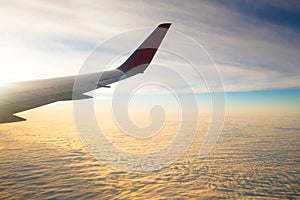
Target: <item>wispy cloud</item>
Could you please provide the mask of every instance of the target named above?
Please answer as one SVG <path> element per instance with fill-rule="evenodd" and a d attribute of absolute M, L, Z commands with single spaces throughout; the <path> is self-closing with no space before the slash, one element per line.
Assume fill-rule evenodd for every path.
<path fill-rule="evenodd" d="M 119 33 L 140 27 L 156 26 L 160 22 L 169 21 L 173 22 L 173 29 L 186 34 L 205 47 L 216 62 L 224 79 L 225 88 L 230 91 L 267 89 L 268 88 L 279 88 L 300 87 L 300 70 L 299 65 L 300 45 L 299 20 L 294 19 L 299 16 L 300 7 L 296 0 L 286 3 L 279 1 L 261 1 L 259 6 L 251 1 L 205 1 L 201 2 L 195 1 L 184 2 L 180 1 L 126 1 L 90 1 L 86 2 L 74 1 L 7 1 L 1 2 L 0 13 L 1 20 L 0 33 L 0 72 L 2 80 L 10 81 L 76 74 L 90 52 L 101 42 Z M 172 60 L 164 56 L 165 64 L 171 64 Z M 277 18 L 269 17 L 276 14 Z"/>

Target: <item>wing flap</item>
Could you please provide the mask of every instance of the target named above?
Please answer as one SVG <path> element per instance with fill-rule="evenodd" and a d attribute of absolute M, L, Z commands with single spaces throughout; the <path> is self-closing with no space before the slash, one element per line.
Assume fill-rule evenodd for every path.
<path fill-rule="evenodd" d="M 10 123 L 14 122 L 27 121 L 25 120 L 27 119 L 23 118 L 13 115 L 8 115 L 6 116 L 1 116 L 0 119 L 0 123 Z"/>

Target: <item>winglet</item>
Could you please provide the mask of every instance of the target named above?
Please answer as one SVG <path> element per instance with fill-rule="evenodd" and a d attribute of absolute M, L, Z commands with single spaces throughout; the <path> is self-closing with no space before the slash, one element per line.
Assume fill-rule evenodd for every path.
<path fill-rule="evenodd" d="M 134 52 L 121 66 L 116 69 L 118 69 L 126 73 L 129 71 L 134 71 L 134 74 L 138 73 L 142 73 L 148 66 L 152 60 L 160 45 L 167 32 L 171 25 L 171 23 L 163 23 L 158 26 L 147 38 Z"/>
<path fill-rule="evenodd" d="M 169 29 L 169 28 L 171 25 L 171 23 L 164 23 L 162 24 L 161 24 L 157 27 L 160 28 L 164 28 Z"/>

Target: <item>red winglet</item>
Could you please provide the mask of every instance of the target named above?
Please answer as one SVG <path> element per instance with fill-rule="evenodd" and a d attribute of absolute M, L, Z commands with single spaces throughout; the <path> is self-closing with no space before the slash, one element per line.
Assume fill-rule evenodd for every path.
<path fill-rule="evenodd" d="M 148 66 L 152 60 L 156 52 L 160 45 L 168 30 L 171 25 L 171 23 L 163 23 L 158 26 L 147 38 L 134 52 L 121 66 L 116 69 L 122 70 L 125 73 L 133 69 L 135 69 L 137 73 L 140 73 L 144 71 Z"/>

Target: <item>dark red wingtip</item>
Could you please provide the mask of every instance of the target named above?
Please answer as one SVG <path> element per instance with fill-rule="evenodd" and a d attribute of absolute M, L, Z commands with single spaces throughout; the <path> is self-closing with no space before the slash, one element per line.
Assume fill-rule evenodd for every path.
<path fill-rule="evenodd" d="M 158 49 L 168 30 L 171 24 L 172 23 L 163 23 L 158 26 L 136 50 L 135 50 L 133 54 L 131 54 L 129 58 L 119 67 L 117 69 L 122 71 L 125 73 L 129 72 L 131 70 L 135 69 L 136 70 L 130 72 L 135 74 L 136 74 L 144 71 L 148 66 L 151 62 Z"/>
<path fill-rule="evenodd" d="M 169 28 L 171 25 L 171 23 L 164 23 L 162 24 L 161 24 L 157 27 L 162 28 L 164 28 L 169 29 Z"/>

